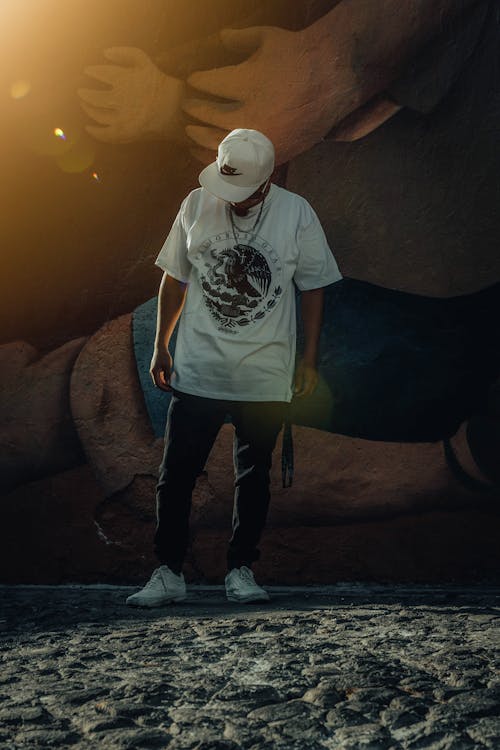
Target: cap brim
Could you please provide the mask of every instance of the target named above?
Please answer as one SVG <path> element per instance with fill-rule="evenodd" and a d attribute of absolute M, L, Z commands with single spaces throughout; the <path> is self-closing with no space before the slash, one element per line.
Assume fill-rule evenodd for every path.
<path fill-rule="evenodd" d="M 240 202 L 245 200 L 249 197 L 261 186 L 262 182 L 255 185 L 242 187 L 230 182 L 231 177 L 225 178 L 220 174 L 217 162 L 216 161 L 211 164 L 202 170 L 198 177 L 200 185 L 216 197 L 228 202 Z"/>

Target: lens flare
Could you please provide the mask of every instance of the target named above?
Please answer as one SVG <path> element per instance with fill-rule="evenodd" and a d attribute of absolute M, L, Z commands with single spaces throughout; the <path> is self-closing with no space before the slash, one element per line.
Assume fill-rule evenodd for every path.
<path fill-rule="evenodd" d="M 56 161 L 59 167 L 63 172 L 72 173 L 82 173 L 92 167 L 95 156 L 95 150 L 90 138 L 83 137 L 71 144 L 70 148 L 63 153 L 56 157 Z"/>
<path fill-rule="evenodd" d="M 55 136 L 63 140 L 66 140 L 66 136 L 64 132 L 61 128 L 55 128 L 54 131 L 53 130 Z"/>
<path fill-rule="evenodd" d="M 25 97 L 29 93 L 31 89 L 31 85 L 29 81 L 22 79 L 14 81 L 11 85 L 10 89 L 11 97 L 14 99 L 21 99 Z"/>
<path fill-rule="evenodd" d="M 93 172 L 92 174 L 92 178 L 97 182 L 100 182 L 100 178 L 97 172 Z"/>

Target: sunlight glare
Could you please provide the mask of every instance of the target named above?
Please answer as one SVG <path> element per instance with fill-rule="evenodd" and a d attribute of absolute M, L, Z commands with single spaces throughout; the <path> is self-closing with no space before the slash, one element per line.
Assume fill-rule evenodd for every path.
<path fill-rule="evenodd" d="M 14 99 L 21 99 L 25 97 L 29 93 L 31 89 L 31 85 L 29 81 L 22 79 L 14 81 L 11 85 L 10 89 L 11 97 Z"/>

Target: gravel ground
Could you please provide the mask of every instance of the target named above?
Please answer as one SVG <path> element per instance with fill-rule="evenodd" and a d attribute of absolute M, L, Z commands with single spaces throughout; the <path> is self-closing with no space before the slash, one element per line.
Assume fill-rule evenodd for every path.
<path fill-rule="evenodd" d="M 268 587 L 273 597 L 271 604 L 237 605 L 228 603 L 219 587 L 192 587 L 187 603 L 152 610 L 132 609 L 123 604 L 132 587 L 1 587 L 0 642 L 0 748 L 12 750 L 19 748 L 162 748 L 166 750 L 315 750 L 332 748 L 465 750 L 471 748 L 500 749 L 499 613 L 500 589 L 484 588 L 340 585 L 302 589 Z"/>

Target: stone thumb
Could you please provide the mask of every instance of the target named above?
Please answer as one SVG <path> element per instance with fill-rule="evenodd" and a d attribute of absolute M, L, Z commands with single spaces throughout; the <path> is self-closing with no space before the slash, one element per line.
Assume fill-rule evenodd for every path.
<path fill-rule="evenodd" d="M 220 37 L 223 44 L 228 50 L 244 54 L 249 55 L 256 51 L 260 45 L 262 38 L 262 27 L 250 27 L 243 29 L 222 29 L 220 32 Z"/>

